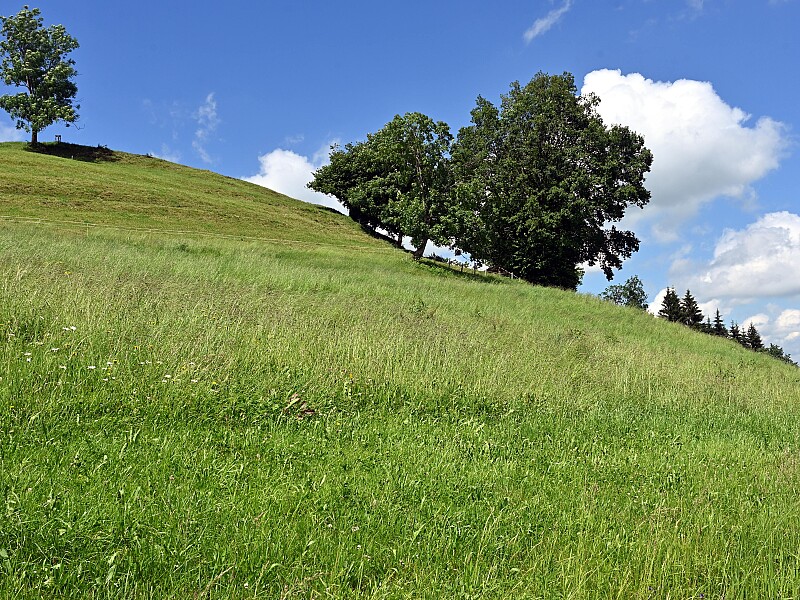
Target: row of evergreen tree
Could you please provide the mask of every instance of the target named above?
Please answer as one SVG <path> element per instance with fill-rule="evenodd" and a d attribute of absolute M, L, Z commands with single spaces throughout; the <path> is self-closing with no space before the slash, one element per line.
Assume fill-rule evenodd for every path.
<path fill-rule="evenodd" d="M 726 327 L 718 308 L 712 321 L 711 317 L 704 316 L 697 302 L 688 289 L 683 298 L 679 297 L 673 288 L 668 288 L 657 316 L 669 321 L 681 323 L 693 329 L 709 334 L 727 338 L 736 341 L 744 347 L 759 352 L 764 352 L 787 363 L 797 365 L 791 358 L 780 346 L 771 343 L 769 347 L 765 346 L 755 325 L 751 322 L 746 331 L 742 332 L 739 326 L 736 322 L 731 321 L 730 327 Z"/>

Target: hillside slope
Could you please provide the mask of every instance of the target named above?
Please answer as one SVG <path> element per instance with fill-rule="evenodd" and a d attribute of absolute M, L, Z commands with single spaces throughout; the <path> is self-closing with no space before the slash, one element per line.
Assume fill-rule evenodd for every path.
<path fill-rule="evenodd" d="M 100 149 L 95 155 L 84 146 L 60 145 L 64 157 L 25 151 L 25 143 L 0 143 L 0 217 L 46 219 L 57 222 L 86 222 L 99 225 L 167 231 L 208 233 L 343 245 L 357 244 L 368 247 L 384 246 L 363 234 L 355 223 L 332 210 L 300 202 L 254 184 L 187 167 L 155 158 Z M 60 146 L 49 145 L 48 149 L 54 153 Z M 68 158 L 73 148 L 78 158 Z M 89 157 L 81 159 L 80 152 L 89 153 Z"/>
<path fill-rule="evenodd" d="M 410 257 L 366 236 L 342 217 L 219 176 L 139 158 L 89 164 L 23 152 L 20 146 L 0 145 L 0 212 L 17 217 L 0 221 L 0 489 L 0 597 L 70 597 L 649 598 L 794 597 L 800 587 L 800 370 L 727 342 L 586 296 L 501 279 L 461 274 Z M 256 239 L 238 238 L 233 209 L 253 211 L 246 226 Z M 115 227 L 75 227 L 83 219 Z M 178 195 L 186 212 L 170 208 Z"/>

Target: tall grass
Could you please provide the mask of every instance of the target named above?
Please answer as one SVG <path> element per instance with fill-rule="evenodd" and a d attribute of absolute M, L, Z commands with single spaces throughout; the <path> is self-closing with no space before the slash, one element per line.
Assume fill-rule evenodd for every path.
<path fill-rule="evenodd" d="M 585 296 L 452 272 L 434 264 L 417 263 L 368 239 L 361 250 L 318 244 L 281 243 L 192 233 L 183 235 L 12 222 L 0 229 L 0 597 L 483 598 L 790 598 L 800 589 L 800 470 L 800 371 L 732 344 Z"/>

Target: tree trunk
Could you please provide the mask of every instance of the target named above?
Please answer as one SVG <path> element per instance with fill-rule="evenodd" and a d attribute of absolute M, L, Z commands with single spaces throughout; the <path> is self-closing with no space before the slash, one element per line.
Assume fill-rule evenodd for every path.
<path fill-rule="evenodd" d="M 413 252 L 413 259 L 418 260 L 422 258 L 428 241 L 426 238 Z"/>
<path fill-rule="evenodd" d="M 34 129 L 32 130 L 31 145 L 34 146 L 38 144 L 38 130 Z"/>

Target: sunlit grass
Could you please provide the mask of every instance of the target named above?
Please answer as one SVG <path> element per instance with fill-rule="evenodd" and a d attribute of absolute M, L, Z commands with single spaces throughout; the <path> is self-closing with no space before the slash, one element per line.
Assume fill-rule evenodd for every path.
<path fill-rule="evenodd" d="M 499 279 L 471 278 L 411 259 L 365 237 L 362 251 L 326 245 L 324 229 L 306 233 L 318 246 L 202 235 L 6 222 L 0 233 L 0 597 L 134 597 L 595 598 L 787 598 L 799 595 L 800 509 L 800 370 L 736 346 L 593 298 Z"/>

